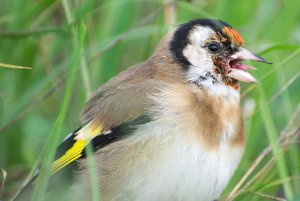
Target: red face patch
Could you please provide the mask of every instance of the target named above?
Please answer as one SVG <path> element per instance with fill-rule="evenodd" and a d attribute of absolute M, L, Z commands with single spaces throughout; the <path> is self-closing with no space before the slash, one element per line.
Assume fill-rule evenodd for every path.
<path fill-rule="evenodd" d="M 226 26 L 223 29 L 222 27 L 222 32 L 228 36 L 232 43 L 240 45 L 244 47 L 244 42 L 240 34 L 235 30 Z"/>

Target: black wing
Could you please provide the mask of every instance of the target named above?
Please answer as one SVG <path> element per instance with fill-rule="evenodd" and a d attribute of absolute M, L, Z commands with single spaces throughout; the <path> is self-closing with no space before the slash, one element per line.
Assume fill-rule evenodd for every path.
<path fill-rule="evenodd" d="M 146 123 L 150 121 L 150 117 L 146 115 L 143 115 L 130 122 L 124 123 L 110 130 L 103 132 L 95 137 L 87 144 L 83 147 L 79 149 L 76 148 L 78 141 L 76 138 L 78 134 L 83 127 L 77 129 L 69 135 L 57 149 L 56 154 L 56 159 L 54 162 L 61 160 L 64 157 L 69 154 L 70 156 L 70 150 L 77 150 L 76 157 L 71 158 L 66 156 L 67 160 L 74 159 L 65 163 L 59 163 L 63 166 L 56 167 L 51 177 L 48 185 L 48 189 L 52 189 L 55 185 L 58 189 L 60 188 L 56 186 L 61 181 L 57 182 L 60 178 L 64 177 L 64 184 L 72 182 L 73 178 L 73 172 L 78 170 L 78 167 L 76 161 L 86 157 L 86 147 L 89 143 L 91 145 L 94 152 L 116 141 L 120 140 L 129 136 L 137 130 L 139 126 Z M 20 192 L 15 198 L 14 201 L 29 201 L 32 193 L 35 181 L 38 176 L 38 172 L 31 180 Z"/>

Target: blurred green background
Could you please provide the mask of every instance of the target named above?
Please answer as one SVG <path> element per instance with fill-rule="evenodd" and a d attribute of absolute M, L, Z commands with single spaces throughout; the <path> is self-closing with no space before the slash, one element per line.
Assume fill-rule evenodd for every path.
<path fill-rule="evenodd" d="M 230 200 L 256 201 L 282 198 L 292 200 L 300 200 L 299 126 L 300 78 L 300 0 L 201 0 L 180 1 L 160 0 L 65 0 L 61 1 L 51 0 L 1 0 L 0 13 L 0 62 L 23 66 L 30 66 L 33 70 L 24 70 L 0 68 L 0 167 L 7 172 L 8 176 L 0 197 L 9 198 L 15 193 L 31 170 L 44 147 L 58 115 L 62 115 L 58 138 L 62 139 L 79 125 L 79 114 L 90 93 L 119 72 L 149 57 L 156 45 L 167 30 L 173 28 L 177 25 L 196 18 L 214 18 L 226 21 L 238 30 L 244 38 L 247 48 L 273 63 L 273 65 L 253 64 L 259 69 L 253 73 L 261 83 L 257 85 L 242 84 L 242 104 L 247 132 L 247 145 L 243 159 L 234 177 L 223 194 L 223 198 L 230 196 Z M 71 75 L 68 89 L 65 85 L 67 75 Z M 69 102 L 66 96 L 66 92 L 70 93 Z M 257 158 L 262 159 L 255 162 Z"/>

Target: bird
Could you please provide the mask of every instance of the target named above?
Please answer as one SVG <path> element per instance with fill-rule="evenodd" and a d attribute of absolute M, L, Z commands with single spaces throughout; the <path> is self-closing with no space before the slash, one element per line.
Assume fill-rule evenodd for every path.
<path fill-rule="evenodd" d="M 57 175 L 65 170 L 72 172 L 72 183 L 63 191 L 68 191 L 66 198 L 59 200 L 83 200 L 88 201 L 92 200 L 91 190 L 92 186 L 86 155 L 87 146 L 91 145 L 96 164 L 97 180 L 102 201 L 123 201 L 127 200 L 142 201 L 212 201 L 218 199 L 233 175 L 243 154 L 245 143 L 245 130 L 240 105 L 240 82 L 256 83 L 256 79 L 249 73 L 254 67 L 241 63 L 246 60 L 250 60 L 270 64 L 266 60 L 246 49 L 243 38 L 237 31 L 224 21 L 212 19 L 195 19 L 178 26 L 164 36 L 150 57 L 146 60 L 127 69 L 111 79 L 93 93 L 87 102 L 81 115 L 81 126 L 70 134 L 57 149 L 56 158 L 52 166 L 52 174 Z M 27 186 L 21 191 L 16 200 L 24 198 L 24 192 L 34 185 L 34 181 L 38 177 L 38 173 Z"/>

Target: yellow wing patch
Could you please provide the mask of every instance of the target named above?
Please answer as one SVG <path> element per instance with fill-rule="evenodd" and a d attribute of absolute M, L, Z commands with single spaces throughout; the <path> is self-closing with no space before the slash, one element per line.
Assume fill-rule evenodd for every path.
<path fill-rule="evenodd" d="M 53 165 L 52 166 L 52 174 L 56 173 L 56 172 L 65 167 L 69 164 L 82 156 L 84 149 L 89 142 L 94 138 L 102 133 L 103 129 L 104 128 L 100 125 L 92 121 L 85 126 L 83 127 L 76 133 L 74 138 L 75 142 L 72 147 L 65 152 L 61 157 L 54 161 Z"/>
<path fill-rule="evenodd" d="M 55 161 L 54 162 L 52 168 L 52 172 L 55 173 L 72 162 L 73 161 L 81 157 L 82 156 L 82 152 L 87 144 L 85 141 L 79 140 L 74 143 L 74 144 L 66 153 Z"/>

